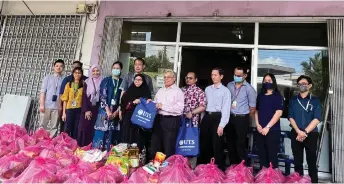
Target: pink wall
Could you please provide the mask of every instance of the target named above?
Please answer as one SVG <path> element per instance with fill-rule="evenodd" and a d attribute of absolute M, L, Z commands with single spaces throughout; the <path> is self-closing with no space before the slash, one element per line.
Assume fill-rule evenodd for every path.
<path fill-rule="evenodd" d="M 171 13 L 173 17 L 212 17 L 214 12 L 218 10 L 218 16 L 222 16 L 227 17 L 232 16 L 243 17 L 247 16 L 249 17 L 256 16 L 260 17 L 273 16 L 280 16 L 284 17 L 291 16 L 344 16 L 344 2 L 318 1 L 298 1 L 300 2 L 292 1 L 287 2 L 285 1 L 235 1 L 187 1 L 185 2 L 177 1 L 110 1 L 101 1 L 100 8 L 100 13 L 98 18 L 92 54 L 91 61 L 93 63 L 98 63 L 101 39 L 101 36 L 103 32 L 104 21 L 106 16 L 129 17 L 141 17 L 145 18 L 164 17 L 169 13 Z"/>

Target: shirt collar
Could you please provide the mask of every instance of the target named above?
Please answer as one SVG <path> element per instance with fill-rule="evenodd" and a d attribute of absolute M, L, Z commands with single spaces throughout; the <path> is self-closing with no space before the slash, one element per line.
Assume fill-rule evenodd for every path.
<path fill-rule="evenodd" d="M 54 73 L 53 76 L 56 77 L 61 77 L 61 75 L 59 75 L 56 73 Z"/>
<path fill-rule="evenodd" d="M 243 86 L 245 86 L 249 83 L 245 80 L 242 85 Z M 235 81 L 232 81 L 231 84 L 234 85 L 235 85 Z"/>
<path fill-rule="evenodd" d="M 166 89 L 172 89 L 176 87 L 176 84 L 175 84 L 171 85 L 171 86 L 166 88 L 164 85 L 165 90 Z"/>
<path fill-rule="evenodd" d="M 310 99 L 311 93 L 310 93 L 304 98 L 302 98 L 300 93 L 299 92 L 298 97 L 301 99 Z"/>
<path fill-rule="evenodd" d="M 214 84 L 211 86 L 213 89 L 219 89 L 223 86 L 221 82 L 220 85 L 216 88 Z"/>

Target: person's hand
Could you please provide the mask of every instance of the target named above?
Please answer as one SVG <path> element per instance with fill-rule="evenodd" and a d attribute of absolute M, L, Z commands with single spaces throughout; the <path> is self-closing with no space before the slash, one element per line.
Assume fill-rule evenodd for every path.
<path fill-rule="evenodd" d="M 122 111 L 119 111 L 119 119 L 122 120 Z"/>
<path fill-rule="evenodd" d="M 117 117 L 119 114 L 119 110 L 118 110 L 116 111 L 112 114 L 113 119 L 114 118 Z"/>
<path fill-rule="evenodd" d="M 304 138 L 302 136 L 298 135 L 297 134 L 296 140 L 300 142 L 303 142 Z"/>
<path fill-rule="evenodd" d="M 87 111 L 86 113 L 85 111 L 85 119 L 90 120 L 91 120 L 92 116 L 92 115 L 91 111 Z"/>
<path fill-rule="evenodd" d="M 151 99 L 147 99 L 146 102 L 147 105 L 149 103 L 153 100 Z"/>
<path fill-rule="evenodd" d="M 307 135 L 304 131 L 298 130 L 297 132 L 298 136 L 299 136 L 304 139 L 308 136 Z"/>
<path fill-rule="evenodd" d="M 223 128 L 219 126 L 217 130 L 217 133 L 220 138 L 223 134 Z"/>
<path fill-rule="evenodd" d="M 189 113 L 186 113 L 186 117 L 189 119 L 193 118 L 192 117 L 192 113 L 191 112 L 187 112 Z"/>
<path fill-rule="evenodd" d="M 45 108 L 44 105 L 40 105 L 39 110 L 42 114 L 43 113 L 45 112 Z"/>
<path fill-rule="evenodd" d="M 261 134 L 265 136 L 267 135 L 270 129 L 271 128 L 266 127 L 262 129 L 262 133 Z"/>
<path fill-rule="evenodd" d="M 113 114 L 109 111 L 106 111 L 108 119 L 112 119 Z"/>
<path fill-rule="evenodd" d="M 157 103 L 156 106 L 157 109 L 162 109 L 162 103 Z"/>
<path fill-rule="evenodd" d="M 139 104 L 141 102 L 140 99 L 136 99 L 132 102 L 135 104 Z"/>
<path fill-rule="evenodd" d="M 263 129 L 261 125 L 259 124 L 256 125 L 256 126 L 258 133 L 260 133 L 261 134 Z"/>
<path fill-rule="evenodd" d="M 66 114 L 65 111 L 62 115 L 62 121 L 66 122 Z"/>

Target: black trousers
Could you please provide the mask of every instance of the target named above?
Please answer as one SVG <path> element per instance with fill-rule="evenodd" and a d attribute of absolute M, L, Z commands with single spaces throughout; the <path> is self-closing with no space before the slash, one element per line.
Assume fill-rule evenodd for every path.
<path fill-rule="evenodd" d="M 221 118 L 221 113 L 217 113 L 213 114 L 206 114 L 202 120 L 201 124 L 200 125 L 200 156 L 198 160 L 199 165 L 200 164 L 208 164 L 213 156 L 215 158 L 215 162 L 218 166 L 220 169 L 224 170 L 225 168 L 224 146 L 224 136 L 219 137 L 217 133 L 217 131 Z"/>
<path fill-rule="evenodd" d="M 300 142 L 296 140 L 297 134 L 293 129 L 291 132 L 291 145 L 294 158 L 294 166 L 295 171 L 302 175 L 304 174 L 303 168 L 304 148 L 306 151 L 306 159 L 308 167 L 308 172 L 311 179 L 312 183 L 318 183 L 318 170 L 316 164 L 317 157 L 316 155 L 317 147 L 317 143 L 319 134 L 317 132 L 313 132 L 309 133 L 307 138 L 302 142 Z"/>
<path fill-rule="evenodd" d="M 77 139 L 78 132 L 79 120 L 80 120 L 81 108 L 77 108 L 73 109 L 67 109 L 66 112 L 66 116 L 65 129 L 64 133 L 65 132 L 71 137 L 74 139 Z"/>
<path fill-rule="evenodd" d="M 151 145 L 152 151 L 152 157 L 154 157 L 157 151 L 158 152 L 163 152 L 166 156 L 167 159 L 170 156 L 175 154 L 176 145 L 176 141 L 178 133 L 179 127 L 180 129 L 181 117 L 179 116 L 167 116 L 157 115 L 153 128 Z"/>
<path fill-rule="evenodd" d="M 259 159 L 261 166 L 264 167 L 268 168 L 269 167 L 269 163 L 271 162 L 273 166 L 273 168 L 278 168 L 278 155 L 280 144 L 280 136 L 281 132 L 279 131 L 270 130 L 268 134 L 265 136 L 257 132 L 255 136 L 256 136 L 256 144 L 258 149 Z"/>
<path fill-rule="evenodd" d="M 250 119 L 249 114 L 241 116 L 236 116 L 232 114 L 231 114 L 229 123 L 227 125 L 225 129 L 227 145 L 228 146 L 229 160 L 231 165 L 234 164 L 238 164 L 243 160 L 247 161 L 247 137 L 249 130 L 249 121 Z M 248 164 L 247 162 L 244 163 Z"/>

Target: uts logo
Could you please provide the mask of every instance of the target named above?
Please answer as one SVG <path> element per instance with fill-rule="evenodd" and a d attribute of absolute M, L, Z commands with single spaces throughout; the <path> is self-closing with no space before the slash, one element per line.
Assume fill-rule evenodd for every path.
<path fill-rule="evenodd" d="M 193 140 L 180 140 L 179 143 L 179 145 L 194 145 L 195 143 L 195 141 Z"/>
<path fill-rule="evenodd" d="M 152 116 L 151 113 L 149 113 L 141 109 L 139 109 L 137 113 L 138 113 L 139 116 L 143 116 L 147 118 L 151 119 Z"/>

